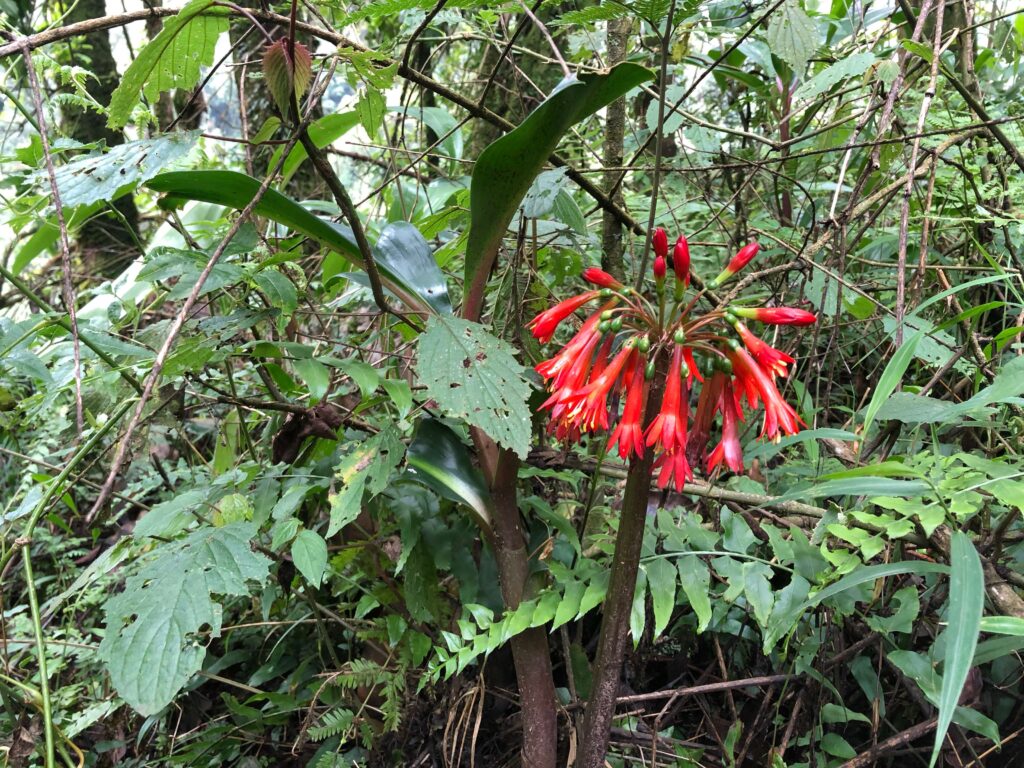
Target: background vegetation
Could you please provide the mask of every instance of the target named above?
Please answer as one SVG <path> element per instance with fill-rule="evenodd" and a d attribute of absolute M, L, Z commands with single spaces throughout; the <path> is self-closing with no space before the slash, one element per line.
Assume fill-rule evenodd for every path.
<path fill-rule="evenodd" d="M 555 444 L 533 412 L 543 395 L 530 367 L 547 355 L 524 329 L 532 315 L 580 289 L 579 270 L 596 264 L 632 282 L 649 263 L 647 233 L 656 225 L 688 235 L 696 278 L 713 276 L 741 244 L 757 239 L 763 253 L 730 294 L 817 311 L 817 327 L 771 339 L 798 359 L 786 389 L 809 428 L 776 444 L 758 444 L 752 418 L 743 435 L 748 471 L 696 480 L 681 494 L 652 492 L 608 761 L 612 765 L 742 766 L 1017 765 L 1024 750 L 1024 545 L 1022 465 L 1024 176 L 1021 94 L 1024 12 L 1001 0 L 520 2 L 405 0 L 244 5 L 194 0 L 182 8 L 2 0 L 2 256 L 0 260 L 0 701 L 0 758 L 9 766 L 348 766 L 565 765 L 578 755 L 626 469 L 594 439 L 571 451 Z"/>

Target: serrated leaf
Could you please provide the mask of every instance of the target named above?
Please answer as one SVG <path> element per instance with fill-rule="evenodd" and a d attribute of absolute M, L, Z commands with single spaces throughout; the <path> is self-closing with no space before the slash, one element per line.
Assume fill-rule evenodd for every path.
<path fill-rule="evenodd" d="M 802 74 L 811 56 L 817 48 L 817 31 L 814 23 L 802 8 L 798 0 L 788 0 L 770 18 L 767 33 L 767 41 L 773 53 L 788 64 L 796 74 Z"/>
<path fill-rule="evenodd" d="M 209 627 L 214 638 L 219 634 L 221 606 L 213 600 L 213 595 L 248 595 L 250 581 L 260 583 L 266 579 L 271 560 L 252 550 L 249 542 L 256 534 L 256 526 L 248 522 L 230 524 L 219 528 L 205 527 L 195 531 L 182 540 L 160 546 L 143 558 L 141 567 L 126 580 L 124 591 L 110 598 L 104 605 L 106 632 L 99 651 L 118 693 L 142 715 L 154 715 L 163 708 L 201 667 L 206 651 L 197 633 L 204 627 Z"/>
<path fill-rule="evenodd" d="M 285 318 L 290 317 L 296 309 L 298 301 L 297 290 L 293 282 L 278 270 L 274 268 L 268 268 L 262 270 L 254 275 L 253 280 L 270 301 L 271 306 L 280 309 Z"/>
<path fill-rule="evenodd" d="M 793 95 L 794 100 L 809 101 L 828 91 L 837 84 L 849 78 L 862 76 L 875 62 L 875 55 L 869 52 L 857 52 L 829 66 L 802 84 Z"/>
<path fill-rule="evenodd" d="M 419 378 L 427 393 L 446 413 L 481 429 L 499 444 L 512 450 L 524 460 L 529 452 L 531 432 L 530 412 L 527 402 L 531 390 L 524 377 L 526 369 L 515 359 L 514 347 L 492 335 L 482 325 L 461 319 L 430 316 L 426 332 L 419 338 L 419 352 L 416 367 Z"/>
<path fill-rule="evenodd" d="M 55 168 L 55 176 L 62 205 L 67 208 L 114 200 L 121 190 L 130 189 L 152 178 L 170 164 L 186 155 L 196 142 L 198 131 L 164 134 L 156 138 L 127 142 L 106 151 L 81 156 Z M 47 197 L 51 194 L 47 171 L 36 171 L 28 177 Z"/>
<path fill-rule="evenodd" d="M 327 545 L 323 538 L 314 531 L 307 529 L 302 529 L 294 539 L 291 546 L 291 555 L 296 568 L 315 589 L 319 587 L 327 567 L 328 555 Z"/>
<path fill-rule="evenodd" d="M 214 7 L 214 0 L 191 0 L 177 15 L 167 18 L 160 33 L 142 49 L 126 70 L 112 96 L 109 107 L 108 126 L 113 129 L 123 127 L 127 122 L 137 102 L 140 89 L 151 103 L 155 103 L 161 93 L 176 88 L 192 88 L 199 80 L 201 68 L 212 65 L 218 37 L 228 30 L 230 10 L 226 8 Z"/>
<path fill-rule="evenodd" d="M 367 88 L 357 103 L 356 110 L 361 124 L 372 141 L 382 124 L 386 109 L 386 102 L 381 92 L 373 88 Z"/>

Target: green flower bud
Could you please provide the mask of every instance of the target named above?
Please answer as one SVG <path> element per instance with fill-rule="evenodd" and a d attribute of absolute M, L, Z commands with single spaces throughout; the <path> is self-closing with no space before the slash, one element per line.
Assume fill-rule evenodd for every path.
<path fill-rule="evenodd" d="M 676 344 L 683 345 L 686 341 L 686 335 L 682 328 L 676 330 L 673 336 L 673 340 Z"/>
<path fill-rule="evenodd" d="M 656 370 L 655 360 L 650 360 L 645 367 L 644 375 L 646 380 L 652 380 L 655 374 Z"/>
<path fill-rule="evenodd" d="M 623 326 L 623 320 L 621 316 L 618 316 L 610 321 L 610 327 L 613 332 L 617 332 L 621 330 Z"/>
<path fill-rule="evenodd" d="M 641 336 L 637 343 L 637 347 L 640 353 L 647 354 L 650 348 L 650 340 L 648 336 Z"/>

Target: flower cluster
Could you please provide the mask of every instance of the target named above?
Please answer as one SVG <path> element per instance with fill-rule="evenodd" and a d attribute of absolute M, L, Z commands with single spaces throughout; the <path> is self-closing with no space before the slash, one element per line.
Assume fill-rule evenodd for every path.
<path fill-rule="evenodd" d="M 763 405 L 762 439 L 795 434 L 804 423 L 780 393 L 775 380 L 786 375 L 793 358 L 754 335 L 742 321 L 801 326 L 816 323 L 816 315 L 799 309 L 728 306 L 697 315 L 694 311 L 704 292 L 688 297 L 690 282 L 690 255 L 686 237 L 679 236 L 670 254 L 667 233 L 659 227 L 652 234 L 654 297 L 625 286 L 601 269 L 588 268 L 581 277 L 595 288 L 565 300 L 539 314 L 528 326 L 541 343 L 550 342 L 559 324 L 591 302 L 601 302 L 568 343 L 535 369 L 546 380 L 550 395 L 541 407 L 550 412 L 550 429 L 561 441 L 577 442 L 583 434 L 611 431 L 608 450 L 616 447 L 623 460 L 653 450 L 661 489 L 672 483 L 678 491 L 693 474 L 692 467 L 703 463 L 709 473 L 721 464 L 736 472 L 744 470 L 738 424 L 744 421 L 743 403 L 751 411 Z M 716 287 L 732 277 L 758 254 L 757 243 L 744 246 L 711 284 Z M 660 411 L 645 425 L 646 404 L 656 384 L 662 393 Z M 708 453 L 712 430 L 720 414 L 720 442 Z M 666 280 L 670 267 L 674 275 L 674 291 L 667 291 Z M 701 384 L 695 406 L 691 409 L 695 381 Z"/>

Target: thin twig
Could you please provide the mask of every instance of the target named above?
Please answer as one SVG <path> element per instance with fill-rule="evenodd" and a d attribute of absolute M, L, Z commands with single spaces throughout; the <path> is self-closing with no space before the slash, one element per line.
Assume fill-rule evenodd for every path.
<path fill-rule="evenodd" d="M 37 124 L 60 236 L 60 255 L 62 271 L 62 290 L 65 307 L 69 315 L 73 352 L 76 423 L 76 434 L 80 440 L 84 427 L 84 420 L 82 394 L 82 374 L 80 345 L 74 292 L 72 282 L 69 235 L 51 152 L 41 92 L 30 50 L 26 45 L 22 49 L 25 61 L 27 77 L 37 117 Z"/>

